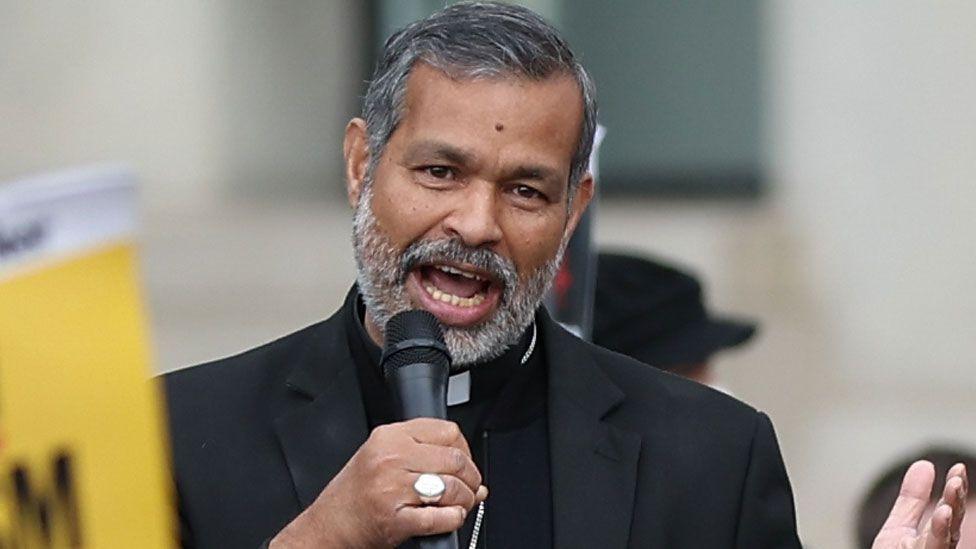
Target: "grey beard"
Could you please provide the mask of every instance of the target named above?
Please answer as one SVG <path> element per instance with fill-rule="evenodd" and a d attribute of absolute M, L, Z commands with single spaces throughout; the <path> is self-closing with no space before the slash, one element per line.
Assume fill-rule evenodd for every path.
<path fill-rule="evenodd" d="M 487 249 L 469 247 L 457 239 L 421 240 L 411 243 L 401 254 L 391 241 L 379 228 L 371 207 L 372 196 L 371 185 L 366 181 L 353 219 L 353 244 L 357 266 L 357 282 L 367 311 L 381 330 L 395 314 L 417 308 L 410 300 L 405 287 L 407 275 L 416 265 L 443 262 L 463 262 L 488 272 L 503 284 L 501 299 L 496 310 L 482 323 L 469 327 L 444 326 L 445 341 L 452 358 L 452 368 L 460 369 L 498 357 L 517 342 L 532 321 L 534 315 L 559 268 L 567 240 L 563 239 L 554 258 L 534 271 L 521 284 L 514 265 L 511 261 Z"/>

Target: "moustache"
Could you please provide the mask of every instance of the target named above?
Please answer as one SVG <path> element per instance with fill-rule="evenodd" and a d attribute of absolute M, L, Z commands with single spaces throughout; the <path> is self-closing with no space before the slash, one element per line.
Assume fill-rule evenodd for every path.
<path fill-rule="evenodd" d="M 489 274 L 495 282 L 502 285 L 503 297 L 507 295 L 509 291 L 517 286 L 518 281 L 517 272 L 513 262 L 490 250 L 483 248 L 473 248 L 465 245 L 458 238 L 447 239 L 418 241 L 411 244 L 405 249 L 401 257 L 399 278 L 398 283 L 403 284 L 409 272 L 416 267 L 422 265 L 440 263 L 460 263 L 467 264 Z"/>

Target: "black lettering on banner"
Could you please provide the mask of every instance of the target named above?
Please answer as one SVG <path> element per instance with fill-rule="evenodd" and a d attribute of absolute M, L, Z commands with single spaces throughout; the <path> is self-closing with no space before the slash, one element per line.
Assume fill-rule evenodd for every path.
<path fill-rule="evenodd" d="M 67 451 L 58 451 L 54 455 L 39 481 L 25 464 L 14 464 L 8 474 L 2 495 L 9 516 L 7 522 L 9 532 L 0 532 L 0 549 L 14 549 L 39 547 L 46 548 L 82 548 L 82 531 L 76 479 L 71 456 Z"/>
<path fill-rule="evenodd" d="M 40 221 L 35 221 L 25 224 L 8 228 L 0 227 L 0 257 L 12 255 L 39 247 L 46 235 L 47 230 L 44 224 Z"/>

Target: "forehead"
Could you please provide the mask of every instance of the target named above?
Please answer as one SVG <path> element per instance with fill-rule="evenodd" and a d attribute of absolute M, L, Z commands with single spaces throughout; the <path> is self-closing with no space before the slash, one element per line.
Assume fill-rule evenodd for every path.
<path fill-rule="evenodd" d="M 513 76 L 462 79 L 454 78 L 424 63 L 417 63 L 408 77 L 403 116 L 390 141 L 432 138 L 447 141 L 460 147 L 485 154 L 548 157 L 568 173 L 570 160 L 577 146 L 583 118 L 583 101 L 579 86 L 573 76 L 561 74 L 542 80 L 535 80 Z"/>

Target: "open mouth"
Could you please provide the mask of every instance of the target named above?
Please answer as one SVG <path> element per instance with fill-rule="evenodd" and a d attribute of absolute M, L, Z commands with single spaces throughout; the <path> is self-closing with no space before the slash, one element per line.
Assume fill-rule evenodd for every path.
<path fill-rule="evenodd" d="M 455 306 L 470 307 L 480 304 L 485 300 L 487 291 L 491 283 L 489 279 L 480 274 L 446 265 L 420 267 L 425 291 L 435 299 Z"/>
<path fill-rule="evenodd" d="M 465 265 L 456 265 L 439 263 L 419 266 L 411 272 L 408 280 L 413 288 L 414 297 L 419 300 L 422 306 L 436 316 L 443 324 L 463 326 L 475 324 L 484 320 L 494 308 L 500 297 L 502 284 L 488 273 Z"/>

